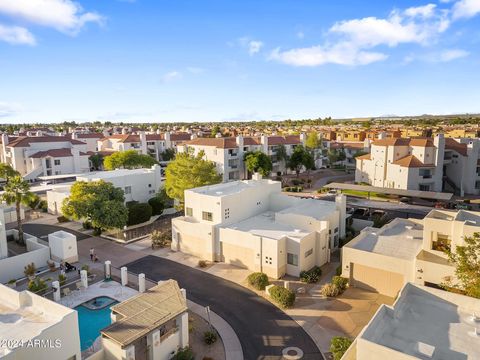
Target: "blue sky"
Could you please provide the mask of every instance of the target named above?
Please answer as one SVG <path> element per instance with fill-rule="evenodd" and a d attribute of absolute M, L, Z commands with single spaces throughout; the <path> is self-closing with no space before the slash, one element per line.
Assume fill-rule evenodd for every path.
<path fill-rule="evenodd" d="M 180 121 L 279 120 L 287 118 L 346 117 L 480 112 L 480 0 L 405 1 L 247 0 L 77 0 L 0 0 L 0 123 L 83 121 L 165 122 Z"/>

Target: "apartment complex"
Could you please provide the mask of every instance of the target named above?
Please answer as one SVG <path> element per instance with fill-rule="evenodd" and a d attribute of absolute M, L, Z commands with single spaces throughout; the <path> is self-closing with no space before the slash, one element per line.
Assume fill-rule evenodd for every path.
<path fill-rule="evenodd" d="M 80 341 L 77 312 L 74 310 L 27 291 L 18 292 L 11 288 L 0 284 L 0 296 L 2 300 L 0 306 L 0 338 L 2 342 L 0 349 L 0 360 L 29 360 L 33 359 L 44 360 L 76 360 L 81 359 Z"/>
<path fill-rule="evenodd" d="M 371 153 L 357 158 L 355 180 L 359 183 L 367 183 L 374 186 L 380 187 L 411 190 L 434 191 L 438 192 L 445 191 L 456 192 L 463 196 L 465 194 L 480 194 L 480 139 L 459 139 L 445 138 L 442 133 L 433 138 L 400 138 L 382 139 L 375 141 L 371 144 Z"/>
<path fill-rule="evenodd" d="M 274 278 L 278 278 L 286 274 L 298 276 L 302 270 L 308 270 L 316 265 L 320 266 L 329 261 L 330 251 L 338 247 L 340 238 L 345 236 L 346 197 L 340 194 L 334 202 L 296 198 L 281 194 L 281 182 L 263 179 L 256 173 L 252 180 L 237 181 L 197 188 L 185 191 L 185 216 L 172 219 L 172 249 L 194 255 L 203 259 L 229 263 L 255 271 L 262 271 Z"/>
<path fill-rule="evenodd" d="M 27 180 L 34 180 L 41 176 L 82 173 L 89 171 L 89 156 L 86 143 L 66 136 L 27 136 L 11 137 L 3 133 L 1 137 L 0 156 L 0 161 L 10 165 L 22 175 Z"/>
<path fill-rule="evenodd" d="M 464 244 L 464 238 L 480 231 L 480 212 L 436 210 L 430 212 L 423 220 L 397 218 L 381 228 L 365 228 L 361 233 L 342 248 L 342 276 L 349 278 L 351 285 L 395 297 L 403 286 L 408 282 L 424 285 L 436 286 L 448 280 L 455 280 L 455 270 L 448 260 L 447 251 L 455 252 L 456 247 Z"/>
<path fill-rule="evenodd" d="M 270 156 L 272 160 L 272 173 L 283 172 L 287 170 L 285 161 L 278 158 L 277 151 L 280 146 L 284 146 L 287 154 L 291 155 L 295 147 L 305 142 L 304 134 L 296 136 L 271 136 L 249 137 L 238 136 L 236 137 L 196 138 L 190 141 L 187 141 L 177 147 L 177 152 L 185 152 L 190 151 L 195 155 L 203 151 L 205 159 L 214 162 L 218 173 L 223 175 L 223 182 L 245 179 L 248 175 L 244 165 L 244 154 L 251 151 L 261 151 Z"/>
<path fill-rule="evenodd" d="M 415 359 L 480 359 L 480 304 L 480 300 L 440 290 L 417 285 L 409 283 L 403 288 L 400 295 L 393 306 L 382 305 L 342 358 L 342 360 L 359 360 L 382 359 L 398 360 Z"/>

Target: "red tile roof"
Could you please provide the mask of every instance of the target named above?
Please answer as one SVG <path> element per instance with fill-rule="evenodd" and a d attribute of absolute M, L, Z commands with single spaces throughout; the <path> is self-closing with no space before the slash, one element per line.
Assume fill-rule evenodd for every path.
<path fill-rule="evenodd" d="M 60 149 L 54 149 L 43 151 L 38 152 L 32 155 L 29 156 L 32 158 L 43 158 L 48 156 L 53 157 L 69 157 L 73 156 L 71 152 L 71 149 L 67 148 L 62 148 Z"/>
<path fill-rule="evenodd" d="M 457 142 L 455 139 L 451 138 L 445 138 L 445 149 L 456 151 L 458 153 L 463 156 L 467 156 L 467 144 Z"/>
<path fill-rule="evenodd" d="M 356 160 L 371 160 L 371 154 L 367 154 L 363 155 L 356 157 Z"/>
<path fill-rule="evenodd" d="M 423 163 L 417 158 L 413 155 L 408 155 L 404 157 L 393 162 L 393 164 L 398 165 L 404 167 L 412 168 L 419 167 L 436 167 L 433 164 L 427 165 Z"/>
<path fill-rule="evenodd" d="M 188 146 L 209 146 L 219 148 L 237 148 L 236 138 L 197 138 L 186 142 L 184 143 Z"/>
<path fill-rule="evenodd" d="M 48 142 L 69 142 L 75 145 L 84 145 L 85 143 L 78 140 L 72 139 L 66 136 L 49 136 L 33 137 L 29 137 L 23 136 L 17 138 L 8 144 L 8 147 L 28 147 L 31 143 Z"/>

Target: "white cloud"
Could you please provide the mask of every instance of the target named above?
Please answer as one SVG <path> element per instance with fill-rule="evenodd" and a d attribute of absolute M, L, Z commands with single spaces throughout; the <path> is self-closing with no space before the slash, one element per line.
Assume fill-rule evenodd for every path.
<path fill-rule="evenodd" d="M 30 45 L 32 46 L 36 44 L 36 40 L 32 33 L 30 33 L 28 29 L 22 27 L 16 26 L 7 26 L 0 24 L 0 40 L 14 45 Z"/>
<path fill-rule="evenodd" d="M 401 44 L 414 43 L 428 46 L 439 35 L 449 28 L 450 22 L 445 11 L 437 9 L 436 5 L 429 4 L 424 6 L 409 8 L 403 11 L 396 10 L 391 12 L 387 18 L 368 17 L 337 22 L 328 30 L 327 39 L 323 44 L 306 48 L 299 48 L 282 51 L 278 48 L 271 53 L 270 58 L 287 64 L 297 66 L 317 66 L 329 63 L 344 65 L 365 65 L 387 59 L 389 55 L 372 49 L 378 46 L 396 47 Z"/>
<path fill-rule="evenodd" d="M 276 48 L 270 55 L 270 59 L 276 60 L 285 64 L 296 66 L 318 66 L 330 63 L 334 64 L 354 66 L 359 65 L 366 65 L 371 63 L 385 60 L 388 56 L 385 54 L 377 52 L 364 51 L 355 46 L 350 43 L 342 42 L 330 47 L 316 46 L 294 49 L 283 52 Z"/>
<path fill-rule="evenodd" d="M 200 74 L 205 72 L 205 69 L 198 67 L 187 67 L 186 69 L 189 73 L 196 74 Z"/>
<path fill-rule="evenodd" d="M 460 18 L 470 18 L 475 16 L 480 13 L 480 0 L 461 0 L 456 2 L 453 6 L 452 11 L 452 18 L 456 20 Z"/>
<path fill-rule="evenodd" d="M 426 4 L 428 5 L 407 8 L 404 12 L 406 16 L 413 17 L 417 17 L 417 16 L 425 18 L 429 18 L 435 15 L 435 10 L 437 6 L 436 4 Z"/>
<path fill-rule="evenodd" d="M 442 62 L 447 62 L 462 58 L 469 56 L 470 52 L 460 49 L 450 49 L 443 51 L 440 55 L 439 60 Z"/>
<path fill-rule="evenodd" d="M 182 73 L 178 71 L 171 71 L 166 73 L 165 73 L 162 78 L 162 81 L 165 83 L 180 79 L 183 77 Z"/>
<path fill-rule="evenodd" d="M 250 56 L 252 56 L 260 51 L 263 46 L 263 42 L 255 40 L 251 40 L 253 41 L 249 41 L 248 46 L 248 51 Z"/>
<path fill-rule="evenodd" d="M 6 15 L 11 17 L 37 25 L 53 28 L 61 32 L 72 35 L 77 34 L 85 24 L 91 22 L 100 24 L 105 20 L 102 16 L 94 12 L 85 12 L 81 6 L 76 2 L 69 0 L 0 0 L 0 14 Z"/>
<path fill-rule="evenodd" d="M 297 38 L 300 39 L 304 39 L 305 36 L 304 32 L 300 31 L 299 30 L 296 34 Z"/>

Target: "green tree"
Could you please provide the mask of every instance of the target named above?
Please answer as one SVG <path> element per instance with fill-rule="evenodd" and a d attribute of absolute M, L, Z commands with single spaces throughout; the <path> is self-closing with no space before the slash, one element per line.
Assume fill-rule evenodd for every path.
<path fill-rule="evenodd" d="M 362 156 L 370 153 L 365 151 L 359 150 L 361 151 L 357 151 L 353 156 L 355 158 L 360 157 L 358 156 Z"/>
<path fill-rule="evenodd" d="M 217 137 L 215 136 L 219 133 L 221 133 L 221 127 L 217 124 L 215 125 L 214 125 L 211 131 L 211 137 Z"/>
<path fill-rule="evenodd" d="M 151 156 L 142 154 L 138 154 L 136 150 L 127 150 L 125 151 L 115 152 L 115 153 L 104 158 L 104 166 L 105 170 L 113 170 L 119 168 L 131 169 L 138 168 L 147 168 L 152 166 L 158 163 Z"/>
<path fill-rule="evenodd" d="M 252 173 L 258 172 L 265 177 L 269 175 L 272 169 L 272 162 L 269 156 L 264 153 L 260 151 L 256 151 L 254 152 L 249 152 L 245 153 L 244 158 L 245 165 L 248 171 Z"/>
<path fill-rule="evenodd" d="M 277 147 L 275 154 L 278 160 L 279 161 L 283 162 L 284 165 L 288 164 L 289 157 L 285 145 L 281 144 Z"/>
<path fill-rule="evenodd" d="M 313 151 L 319 148 L 320 148 L 320 141 L 317 133 L 315 132 L 310 132 L 307 137 L 307 138 L 305 142 L 305 147 L 310 150 Z"/>
<path fill-rule="evenodd" d="M 352 340 L 346 337 L 345 337 L 336 336 L 331 339 L 330 346 L 330 352 L 332 353 L 333 357 L 334 360 L 340 360 L 344 354 L 348 349 L 352 343 Z"/>
<path fill-rule="evenodd" d="M 175 156 L 175 150 L 171 148 L 166 148 L 165 151 L 160 154 L 162 160 L 164 161 L 168 161 L 172 160 Z"/>
<path fill-rule="evenodd" d="M 92 165 L 92 168 L 95 170 L 100 170 L 101 167 L 103 162 L 103 156 L 99 154 L 94 154 L 89 157 L 89 159 Z"/>
<path fill-rule="evenodd" d="M 330 149 L 327 154 L 330 164 L 332 164 L 332 165 L 340 161 L 344 161 L 346 159 L 346 155 L 344 150 L 343 149 L 337 150 L 339 149 Z"/>
<path fill-rule="evenodd" d="M 466 295 L 477 298 L 480 298 L 480 233 L 473 233 L 473 236 L 468 236 L 464 237 L 464 246 L 456 246 L 455 252 L 448 251 L 449 260 L 455 267 L 455 273 L 459 283 L 459 287 L 464 291 Z"/>
<path fill-rule="evenodd" d="M 297 176 L 298 176 L 303 166 L 308 170 L 314 169 L 315 166 L 313 156 L 301 145 L 297 145 L 289 159 L 288 166 L 291 170 L 296 172 Z"/>
<path fill-rule="evenodd" d="M 21 174 L 20 173 L 12 168 L 9 164 L 1 163 L 0 164 L 0 178 L 5 179 L 8 183 L 9 178 L 11 178 L 15 176 L 19 176 Z"/>
<path fill-rule="evenodd" d="M 24 180 L 20 175 L 16 175 L 12 177 L 9 177 L 7 182 L 4 188 L 4 192 L 1 196 L 1 200 L 5 202 L 10 205 L 15 204 L 16 210 L 18 233 L 18 240 L 20 244 L 24 245 L 24 240 L 22 224 L 21 213 L 21 203 L 28 206 L 34 198 L 34 194 L 30 192 L 30 186 L 28 182 Z"/>
<path fill-rule="evenodd" d="M 70 196 L 65 199 L 62 205 L 62 213 L 66 216 L 78 220 L 83 220 L 91 223 L 94 228 L 105 230 L 103 229 L 121 228 L 126 225 L 128 216 L 128 211 L 124 204 L 124 193 L 122 189 L 114 187 L 111 183 L 100 180 L 101 181 L 89 182 L 77 181 L 71 186 Z"/>
<path fill-rule="evenodd" d="M 170 198 L 175 199 L 180 203 L 180 207 L 183 207 L 184 199 L 184 191 L 192 188 L 219 183 L 222 181 L 222 175 L 217 173 L 215 165 L 213 162 L 203 159 L 204 153 L 201 151 L 195 156 L 189 153 L 181 153 L 177 154 L 174 160 L 169 163 L 166 169 L 166 176 L 165 187 L 166 193 Z"/>

